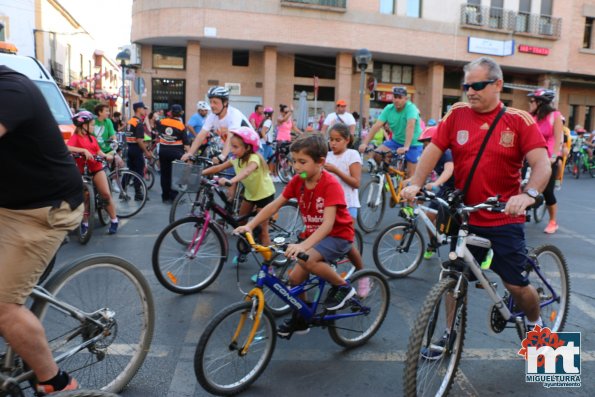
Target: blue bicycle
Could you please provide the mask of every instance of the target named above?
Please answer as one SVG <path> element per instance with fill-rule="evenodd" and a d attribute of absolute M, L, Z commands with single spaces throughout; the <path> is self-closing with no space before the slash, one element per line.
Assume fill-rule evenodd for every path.
<path fill-rule="evenodd" d="M 343 347 L 351 348 L 363 345 L 376 333 L 384 321 L 390 302 L 390 290 L 387 282 L 378 272 L 371 270 L 362 270 L 347 277 L 354 287 L 360 282 L 365 283 L 366 288 L 358 288 L 358 293 L 339 310 L 331 311 L 324 309 L 320 303 L 326 283 L 323 279 L 313 275 L 303 283 L 294 287 L 288 287 L 269 270 L 272 265 L 283 261 L 286 245 L 283 238 L 276 238 L 274 245 L 268 247 L 257 245 L 250 234 L 246 234 L 245 238 L 250 245 L 253 253 L 259 253 L 263 258 L 255 287 L 247 293 L 244 301 L 228 306 L 216 315 L 207 326 L 199 341 L 195 354 L 194 363 L 195 374 L 202 387 L 209 392 L 218 395 L 234 395 L 246 389 L 263 373 L 271 358 L 276 344 L 277 335 L 274 315 L 266 308 L 263 290 L 265 286 L 300 314 L 308 323 L 309 327 L 327 327 L 332 340 Z M 305 292 L 312 297 L 312 303 L 307 303 L 298 297 Z M 297 256 L 303 260 L 307 260 L 307 255 L 303 253 Z"/>

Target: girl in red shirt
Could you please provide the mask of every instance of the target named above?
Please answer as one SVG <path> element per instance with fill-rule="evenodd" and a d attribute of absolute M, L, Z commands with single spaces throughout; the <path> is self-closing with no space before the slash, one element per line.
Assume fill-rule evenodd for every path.
<path fill-rule="evenodd" d="M 70 152 L 83 154 L 83 156 L 75 159 L 80 172 L 83 173 L 85 161 L 87 165 L 88 170 L 92 176 L 94 185 L 99 193 L 106 202 L 106 209 L 111 219 L 111 221 L 108 233 L 113 234 L 117 233 L 118 223 L 115 204 L 112 199 L 108 183 L 108 179 L 103 168 L 103 163 L 95 160 L 93 156 L 105 157 L 108 161 L 112 161 L 112 156 L 104 154 L 100 149 L 96 138 L 93 133 L 94 125 L 94 116 L 91 112 L 85 111 L 80 111 L 73 116 L 73 122 L 76 128 L 74 133 L 67 143 L 68 148 Z M 83 233 L 88 226 L 89 216 L 88 211 L 85 211 L 85 215 L 82 223 Z"/>

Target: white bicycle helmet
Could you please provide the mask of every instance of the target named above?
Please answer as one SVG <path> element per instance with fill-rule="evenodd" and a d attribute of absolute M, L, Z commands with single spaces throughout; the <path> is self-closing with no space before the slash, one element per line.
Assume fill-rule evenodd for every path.
<path fill-rule="evenodd" d="M 216 86 L 210 88 L 207 93 L 207 96 L 209 99 L 214 98 L 219 98 L 223 100 L 229 100 L 229 96 L 230 96 L 229 90 L 224 87 L 220 86 Z"/>
<path fill-rule="evenodd" d="M 197 106 L 197 110 L 210 110 L 210 108 L 208 104 L 204 101 L 199 101 L 196 106 Z"/>

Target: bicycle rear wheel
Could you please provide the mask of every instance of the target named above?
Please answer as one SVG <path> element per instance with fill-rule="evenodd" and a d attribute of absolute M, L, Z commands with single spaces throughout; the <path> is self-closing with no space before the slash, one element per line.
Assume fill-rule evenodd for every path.
<path fill-rule="evenodd" d="M 271 239 L 278 237 L 284 237 L 287 242 L 294 242 L 298 240 L 298 236 L 303 232 L 304 227 L 301 215 L 296 201 L 287 201 L 279 210 L 279 211 L 270 218 L 269 227 L 270 225 L 269 231 Z"/>
<path fill-rule="evenodd" d="M 539 270 L 544 279 L 538 275 L 533 267 L 528 267 L 528 277 L 530 282 L 537 290 L 541 305 L 553 298 L 552 291 L 548 288 L 548 284 L 554 290 L 559 299 L 541 308 L 541 316 L 545 325 L 555 332 L 562 331 L 568 315 L 570 296 L 570 284 L 567 261 L 561 251 L 556 247 L 552 245 L 543 245 L 534 249 L 531 254 L 536 259 Z"/>
<path fill-rule="evenodd" d="M 118 395 L 113 393 L 95 390 L 88 390 L 78 389 L 80 390 L 66 391 L 58 392 L 52 394 L 52 397 L 119 397 Z"/>
<path fill-rule="evenodd" d="M 234 395 L 246 389 L 260 376 L 267 366 L 272 356 L 276 342 L 276 332 L 275 321 L 271 313 L 265 309 L 262 316 L 254 338 L 245 356 L 238 353 L 244 346 L 255 319 L 252 302 L 241 302 L 227 307 L 220 312 L 207 326 L 199 341 L 194 358 L 194 369 L 198 381 L 205 390 L 216 395 Z M 243 315 L 245 320 L 240 330 L 237 329 Z M 239 331 L 238 335 L 234 343 L 234 335 Z"/>
<path fill-rule="evenodd" d="M 147 188 L 143 178 L 135 172 L 123 168 L 122 170 L 114 171 L 109 175 L 109 180 L 114 181 L 117 188 L 113 187 L 112 192 L 112 199 L 116 206 L 117 217 L 126 218 L 131 217 L 141 211 L 145 204 L 147 199 Z"/>
<path fill-rule="evenodd" d="M 211 223 L 207 226 L 204 236 L 202 234 L 204 219 L 195 217 L 185 217 L 167 226 L 159 235 L 154 245 L 152 253 L 152 261 L 153 269 L 158 280 L 163 286 L 171 291 L 181 294 L 196 293 L 209 286 L 217 277 L 227 259 L 227 245 L 226 238 L 216 226 Z"/>
<path fill-rule="evenodd" d="M 391 225 L 379 233 L 374 243 L 373 250 L 373 255 L 374 261 L 378 269 L 384 274 L 392 278 L 399 278 L 407 276 L 418 268 L 422 260 L 425 245 L 423 237 L 417 228 L 406 222 L 398 222 Z"/>
<path fill-rule="evenodd" d="M 200 196 L 195 192 L 179 192 L 174 201 L 170 210 L 169 217 L 169 222 L 172 223 L 182 218 L 187 217 L 194 214 L 197 207 L 197 202 L 201 201 Z"/>
<path fill-rule="evenodd" d="M 361 206 L 358 212 L 357 219 L 358 224 L 363 231 L 370 233 L 379 227 L 385 210 L 385 198 L 384 187 L 380 185 L 379 178 L 378 176 L 374 176 L 371 181 L 370 179 L 359 192 L 359 198 Z"/>
<path fill-rule="evenodd" d="M 409 340 L 405 363 L 404 380 L 404 396 L 447 396 L 456 374 L 463 347 L 465 332 L 467 297 L 466 283 L 462 283 L 458 297 L 455 301 L 454 295 L 457 279 L 448 277 L 442 280 L 431 289 L 413 326 Z M 450 334 L 445 332 L 450 327 Z M 451 310 L 446 310 L 447 304 Z"/>
<path fill-rule="evenodd" d="M 149 190 L 153 187 L 155 181 L 155 177 L 154 172 L 149 166 L 146 162 L 145 164 L 144 173 L 143 177 L 148 191 Z"/>
<path fill-rule="evenodd" d="M 83 184 L 83 192 L 84 214 L 83 219 L 77 230 L 77 234 L 79 242 L 84 245 L 88 243 L 91 238 L 93 231 L 94 222 L 95 206 L 95 195 L 93 183 L 85 181 Z M 87 221 L 87 225 L 86 226 L 82 223 L 85 222 L 85 217 Z"/>
<path fill-rule="evenodd" d="M 52 276 L 43 287 L 58 299 L 89 315 L 103 326 L 99 326 L 93 321 L 76 319 L 48 302 L 37 300 L 33 303 L 32 311 L 43 324 L 50 347 L 56 357 L 98 336 L 102 336 L 87 347 L 58 363 L 61 369 L 73 375 L 82 387 L 117 393 L 126 386 L 141 366 L 149 350 L 153 334 L 154 324 L 154 304 L 148 283 L 136 267 L 122 258 L 105 255 L 89 255 L 62 268 Z"/>
<path fill-rule="evenodd" d="M 362 270 L 354 274 L 350 279 L 351 284 L 357 289 L 357 298 L 353 298 L 341 309 L 336 311 L 336 314 L 348 314 L 360 311 L 363 314 L 356 316 L 343 318 L 339 320 L 335 320 L 328 328 L 329 334 L 335 343 L 348 348 L 351 348 L 363 345 L 376 333 L 382 324 L 386 316 L 390 302 L 390 290 L 387 282 L 378 272 L 371 270 Z"/>

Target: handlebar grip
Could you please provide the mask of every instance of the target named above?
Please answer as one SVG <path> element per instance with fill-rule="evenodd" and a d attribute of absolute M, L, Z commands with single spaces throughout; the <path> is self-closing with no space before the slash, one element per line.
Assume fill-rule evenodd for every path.
<path fill-rule="evenodd" d="M 229 187 L 233 185 L 230 181 L 226 181 L 225 184 L 225 186 Z"/>
<path fill-rule="evenodd" d="M 309 255 L 303 252 L 299 252 L 301 253 L 298 253 L 297 258 L 303 261 L 308 261 L 309 257 Z"/>

